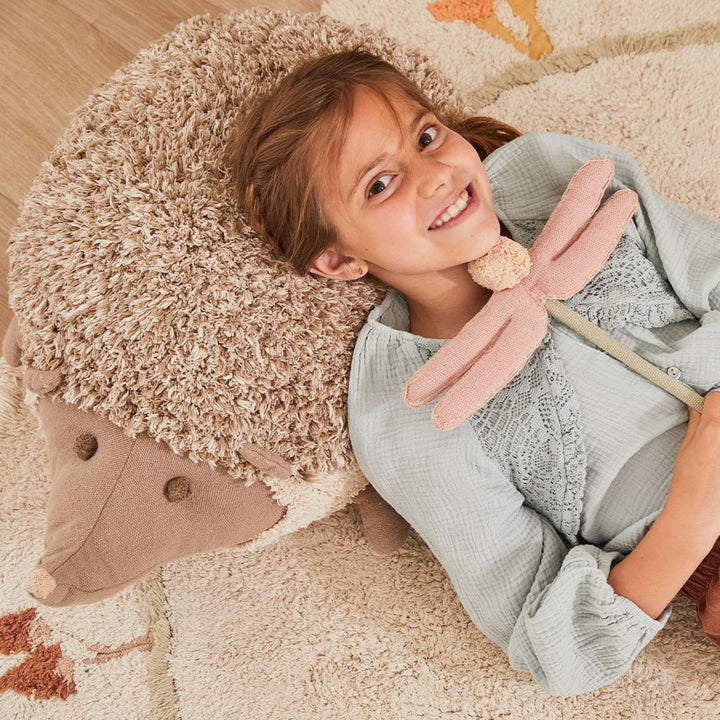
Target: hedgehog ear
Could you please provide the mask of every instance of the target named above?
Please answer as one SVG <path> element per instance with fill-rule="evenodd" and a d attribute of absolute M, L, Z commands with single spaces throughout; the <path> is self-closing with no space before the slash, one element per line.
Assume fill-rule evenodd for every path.
<path fill-rule="evenodd" d="M 292 467 L 286 460 L 276 453 L 254 443 L 244 443 L 239 450 L 242 457 L 248 462 L 256 467 L 263 472 L 283 480 L 287 479 L 292 473 Z"/>
<path fill-rule="evenodd" d="M 25 373 L 23 377 L 24 384 L 27 389 L 39 395 L 45 395 L 56 389 L 62 382 L 64 376 L 60 368 L 53 370 L 45 371 L 33 368 L 29 368 Z"/>

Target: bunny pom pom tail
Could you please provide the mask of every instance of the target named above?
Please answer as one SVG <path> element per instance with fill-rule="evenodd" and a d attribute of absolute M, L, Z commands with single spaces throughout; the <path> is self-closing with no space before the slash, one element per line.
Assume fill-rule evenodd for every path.
<path fill-rule="evenodd" d="M 529 252 L 522 246 L 509 238 L 501 237 L 499 242 L 485 255 L 472 261 L 468 264 L 468 269 L 473 279 L 480 285 L 494 291 L 498 291 L 515 286 L 530 273 L 531 262 Z"/>

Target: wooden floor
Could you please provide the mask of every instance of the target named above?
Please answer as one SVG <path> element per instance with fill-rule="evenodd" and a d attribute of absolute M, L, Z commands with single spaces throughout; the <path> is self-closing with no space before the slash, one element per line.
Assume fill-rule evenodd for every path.
<path fill-rule="evenodd" d="M 16 219 L 22 199 L 29 189 L 40 165 L 67 124 L 69 113 L 118 67 L 184 19 L 207 12 L 214 16 L 232 9 L 246 9 L 258 5 L 296 12 L 319 10 L 321 0 L 158 0 L 0 0 L 0 339 L 4 334 L 10 319 L 7 290 L 8 260 L 6 250 L 9 233 Z"/>

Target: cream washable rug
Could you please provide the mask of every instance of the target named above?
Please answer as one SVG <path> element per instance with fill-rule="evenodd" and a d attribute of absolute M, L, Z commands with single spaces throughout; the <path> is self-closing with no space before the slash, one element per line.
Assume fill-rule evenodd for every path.
<path fill-rule="evenodd" d="M 254 553 L 224 550 L 170 563 L 123 593 L 100 603 L 72 608 L 39 607 L 23 592 L 24 581 L 41 552 L 47 491 L 44 451 L 34 415 L 23 401 L 16 372 L 0 361 L 0 718 L 191 720 L 234 718 L 245 720 L 470 718 L 495 719 L 716 718 L 720 716 L 720 650 L 703 639 L 689 604 L 679 599 L 666 629 L 642 652 L 630 671 L 616 683 L 578 698 L 560 699 L 547 695 L 527 676 L 511 671 L 503 654 L 473 628 L 441 568 L 416 536 L 390 558 L 376 555 L 366 546 L 355 510 L 345 510 Z M 619 146 L 639 160 L 655 188 L 677 202 L 720 220 L 720 74 L 720 0 L 676 4 L 670 0 L 618 1 L 508 0 L 423 1 L 331 0 L 322 7 L 324 14 L 352 25 L 364 24 L 428 55 L 478 112 L 496 116 L 526 131 L 555 129 Z"/>

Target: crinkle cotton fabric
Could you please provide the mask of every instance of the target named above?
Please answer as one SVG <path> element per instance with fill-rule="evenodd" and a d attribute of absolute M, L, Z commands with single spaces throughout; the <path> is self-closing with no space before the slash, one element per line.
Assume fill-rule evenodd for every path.
<path fill-rule="evenodd" d="M 631 601 L 615 594 L 606 579 L 613 563 L 631 551 L 647 531 L 667 498 L 674 460 L 687 425 L 687 408 L 677 400 L 552 319 L 543 342 L 517 377 L 464 423 L 448 433 L 435 428 L 430 417 L 433 404 L 414 410 L 403 405 L 402 391 L 406 382 L 445 341 L 410 335 L 407 306 L 401 294 L 391 290 L 363 328 L 354 352 L 349 392 L 350 439 L 361 469 L 381 495 L 414 526 L 448 572 L 461 601 L 478 628 L 506 651 L 514 669 L 530 673 L 550 693 L 569 696 L 589 691 L 619 678 L 667 621 L 670 607 L 657 619 L 650 618 Z M 528 134 L 495 151 L 486 159 L 497 215 L 517 241 L 530 247 L 575 171 L 593 156 L 609 157 L 617 171 L 607 193 L 626 187 L 638 193 L 640 203 L 619 244 L 595 280 L 566 303 L 645 357 L 704 394 L 720 386 L 720 224 L 667 202 L 652 191 L 636 162 L 614 148 L 562 134 Z"/>

